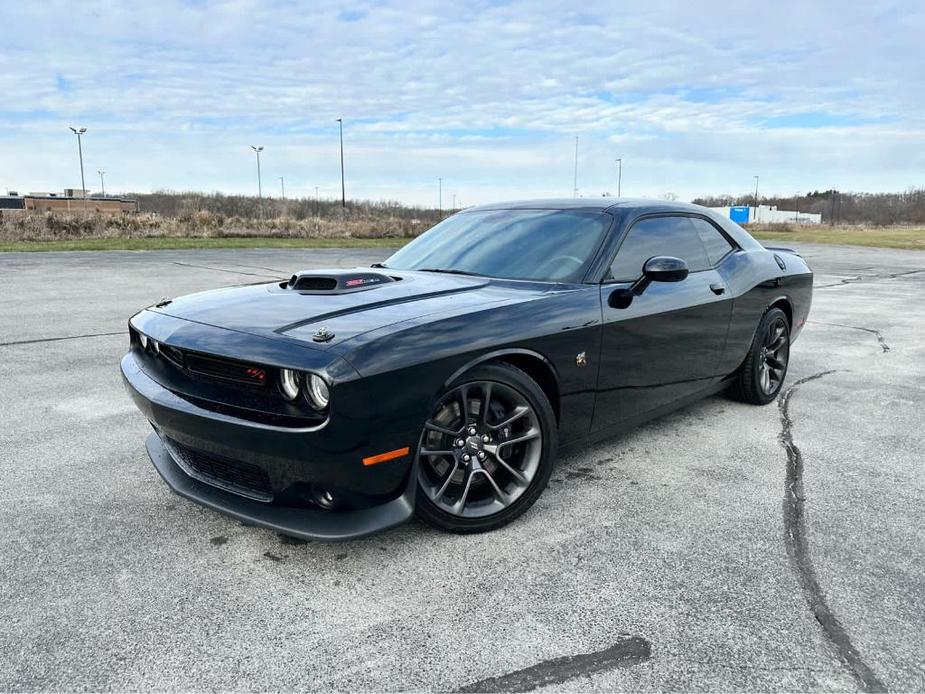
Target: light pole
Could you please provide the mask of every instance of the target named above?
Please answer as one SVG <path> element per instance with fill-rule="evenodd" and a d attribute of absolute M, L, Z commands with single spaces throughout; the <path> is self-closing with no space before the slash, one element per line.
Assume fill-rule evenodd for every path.
<path fill-rule="evenodd" d="M 456 194 L 454 193 L 452 197 L 452 210 L 455 211 L 456 209 Z"/>
<path fill-rule="evenodd" d="M 319 186 L 314 186 L 315 192 L 315 197 L 316 203 L 319 199 Z"/>
<path fill-rule="evenodd" d="M 340 158 L 341 168 L 342 190 L 342 207 L 345 211 L 346 206 L 345 197 L 345 185 L 344 162 L 343 135 L 343 119 L 338 117 L 337 122 L 339 123 L 340 135 Z"/>
<path fill-rule="evenodd" d="M 438 205 L 439 216 L 442 218 L 442 177 L 438 177 L 438 185 L 439 189 L 438 200 L 439 200 Z"/>
<path fill-rule="evenodd" d="M 260 154 L 264 148 L 263 146 L 257 146 L 251 145 L 252 149 L 256 152 L 256 156 L 258 179 L 258 197 L 262 202 L 262 183 L 260 161 Z"/>
<path fill-rule="evenodd" d="M 69 126 L 70 130 L 77 136 L 78 142 L 81 177 L 82 196 L 85 200 L 86 196 L 86 189 L 84 175 L 84 169 L 82 155 L 82 135 L 86 133 L 87 129 L 86 127 L 76 128 Z"/>
<path fill-rule="evenodd" d="M 260 154 L 264 147 L 251 145 L 251 147 L 255 152 L 256 156 L 258 179 L 258 216 L 263 217 L 262 202 L 262 185 L 260 161 Z"/>
<path fill-rule="evenodd" d="M 99 176 L 100 174 L 101 186 L 101 193 L 102 197 L 106 198 L 105 190 L 104 177 L 105 171 L 103 170 L 98 170 Z"/>
<path fill-rule="evenodd" d="M 621 197 L 622 172 L 622 158 L 616 158 L 616 162 L 618 165 L 618 193 L 617 198 Z"/>
<path fill-rule="evenodd" d="M 751 221 L 757 221 L 758 214 L 759 198 L 758 192 L 759 176 L 755 175 L 754 177 L 755 181 L 755 219 Z"/>
<path fill-rule="evenodd" d="M 284 178 L 285 177 L 281 176 L 279 178 L 281 186 L 281 196 L 284 200 L 285 199 L 285 195 Z"/>
<path fill-rule="evenodd" d="M 573 192 L 573 197 L 577 198 L 578 194 L 577 180 L 578 162 L 578 146 L 579 138 L 576 134 L 575 139 L 575 154 L 574 169 Z"/>

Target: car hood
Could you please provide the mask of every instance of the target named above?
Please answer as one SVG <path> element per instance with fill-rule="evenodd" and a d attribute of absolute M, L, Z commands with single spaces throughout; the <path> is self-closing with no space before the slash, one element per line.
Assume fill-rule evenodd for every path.
<path fill-rule="evenodd" d="M 388 272 L 389 281 L 360 291 L 332 292 L 301 292 L 291 288 L 291 283 L 277 282 L 212 290 L 178 298 L 152 306 L 149 310 L 174 317 L 225 329 L 268 337 L 286 338 L 303 342 L 317 349 L 329 349 L 364 333 L 405 321 L 430 316 L 438 317 L 515 301 L 528 300 L 540 296 L 549 285 L 427 272 Z M 295 276 L 342 277 L 351 273 L 369 273 L 368 269 L 350 271 L 339 270 L 315 270 Z M 319 339 L 318 332 L 323 332 L 326 339 Z"/>

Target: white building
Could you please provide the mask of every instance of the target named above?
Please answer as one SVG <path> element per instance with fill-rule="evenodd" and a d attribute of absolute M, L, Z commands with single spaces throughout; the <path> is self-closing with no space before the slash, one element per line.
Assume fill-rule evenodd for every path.
<path fill-rule="evenodd" d="M 710 208 L 740 224 L 753 223 L 776 224 L 783 223 L 806 224 L 821 224 L 822 215 L 818 214 L 796 211 L 778 210 L 777 205 L 760 205 L 756 208 L 743 206 L 723 207 Z"/>

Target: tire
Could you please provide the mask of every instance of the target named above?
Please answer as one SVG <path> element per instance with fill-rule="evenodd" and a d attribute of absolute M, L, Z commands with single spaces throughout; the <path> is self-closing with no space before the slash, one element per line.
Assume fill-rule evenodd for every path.
<path fill-rule="evenodd" d="M 534 504 L 548 484 L 558 447 L 557 424 L 551 404 L 540 386 L 524 372 L 508 364 L 493 363 L 476 366 L 444 390 L 434 404 L 421 436 L 417 454 L 418 474 L 416 513 L 421 520 L 441 530 L 454 533 L 479 533 L 502 527 L 520 516 Z M 462 416 L 465 407 L 465 424 Z"/>
<path fill-rule="evenodd" d="M 745 360 L 741 366 L 731 389 L 732 396 L 743 402 L 758 405 L 765 405 L 773 401 L 781 391 L 789 363 L 790 337 L 790 326 L 786 315 L 781 309 L 772 308 L 765 313 L 760 322 Z"/>

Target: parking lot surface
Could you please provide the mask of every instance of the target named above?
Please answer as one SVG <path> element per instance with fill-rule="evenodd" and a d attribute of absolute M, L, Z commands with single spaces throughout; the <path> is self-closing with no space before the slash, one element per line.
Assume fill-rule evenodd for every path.
<path fill-rule="evenodd" d="M 513 525 L 487 535 L 443 535 L 416 522 L 382 535 L 344 544 L 300 543 L 242 524 L 172 495 L 150 464 L 142 446 L 149 427 L 123 390 L 118 363 L 127 346 L 126 321 L 135 311 L 161 298 L 213 287 L 286 277 L 298 268 L 364 266 L 387 255 L 385 250 L 261 250 L 0 254 L 0 686 L 0 690 L 530 690 L 925 690 L 925 300 L 925 256 L 922 252 L 800 245 L 817 277 L 811 320 L 793 349 L 783 400 L 761 409 L 714 397 L 560 460 L 549 487 L 534 508 Z"/>

